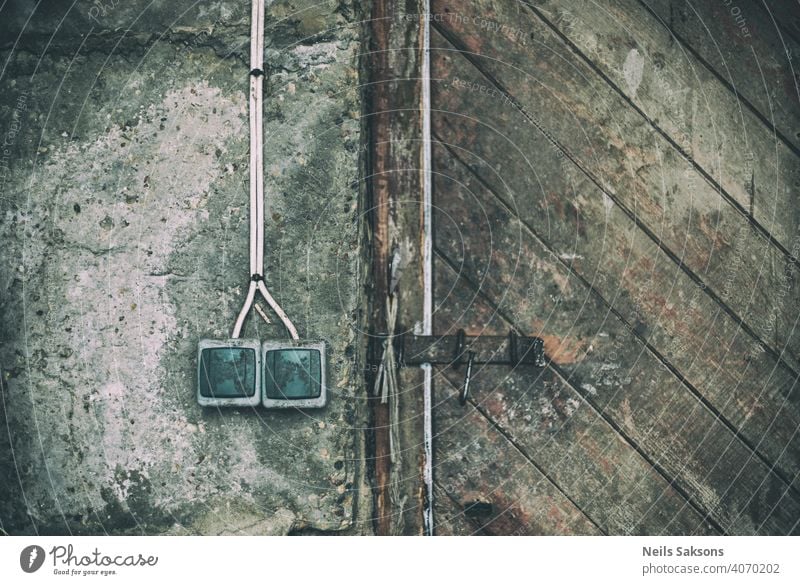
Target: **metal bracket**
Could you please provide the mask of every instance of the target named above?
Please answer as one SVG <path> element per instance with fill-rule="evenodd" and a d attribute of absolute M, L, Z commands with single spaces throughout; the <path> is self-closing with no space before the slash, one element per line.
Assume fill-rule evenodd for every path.
<path fill-rule="evenodd" d="M 395 337 L 396 353 L 400 367 L 419 365 L 426 363 L 437 365 L 460 365 L 469 356 L 473 364 L 518 366 L 525 365 L 540 367 L 546 366 L 542 339 L 535 337 L 519 336 L 512 330 L 508 336 L 468 336 L 460 329 L 456 335 L 438 336 L 421 336 L 409 334 L 403 334 Z"/>

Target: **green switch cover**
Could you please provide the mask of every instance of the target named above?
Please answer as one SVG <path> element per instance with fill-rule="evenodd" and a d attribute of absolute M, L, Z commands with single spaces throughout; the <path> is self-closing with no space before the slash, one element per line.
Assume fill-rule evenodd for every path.
<path fill-rule="evenodd" d="M 325 343 L 314 343 L 302 342 L 296 346 L 273 342 L 265 342 L 263 351 L 264 377 L 264 406 L 272 408 L 304 408 L 323 407 L 326 402 L 325 367 Z"/>
<path fill-rule="evenodd" d="M 260 343 L 256 340 L 201 340 L 198 346 L 198 402 L 205 406 L 253 406 L 260 403 Z"/>

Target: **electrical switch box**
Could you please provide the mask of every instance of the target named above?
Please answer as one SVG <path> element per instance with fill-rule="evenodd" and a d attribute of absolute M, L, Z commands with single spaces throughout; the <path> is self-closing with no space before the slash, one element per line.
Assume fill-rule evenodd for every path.
<path fill-rule="evenodd" d="M 262 343 L 263 385 L 262 404 L 268 408 L 319 408 L 325 406 L 327 399 L 326 372 L 326 350 L 324 342 L 270 342 Z"/>
<path fill-rule="evenodd" d="M 238 339 L 220 340 L 203 339 L 198 342 L 198 376 L 197 395 L 198 403 L 202 406 L 255 406 L 261 403 L 262 372 L 261 343 L 257 340 Z"/>

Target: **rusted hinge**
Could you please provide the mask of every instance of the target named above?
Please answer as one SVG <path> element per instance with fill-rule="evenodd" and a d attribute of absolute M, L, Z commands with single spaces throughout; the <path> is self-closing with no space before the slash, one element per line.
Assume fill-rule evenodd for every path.
<path fill-rule="evenodd" d="M 436 336 L 419 336 L 411 334 L 403 334 L 395 337 L 399 366 L 410 366 L 428 363 L 434 365 L 462 364 L 468 361 L 477 364 L 514 366 L 523 365 L 542 367 L 546 365 L 542 338 L 521 336 L 512 331 L 506 336 L 468 336 L 460 329 L 456 335 Z"/>

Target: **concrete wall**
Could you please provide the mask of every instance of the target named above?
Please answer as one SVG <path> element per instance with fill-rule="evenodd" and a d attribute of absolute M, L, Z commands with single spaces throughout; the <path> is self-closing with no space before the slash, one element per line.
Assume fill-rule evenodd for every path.
<path fill-rule="evenodd" d="M 330 348 L 332 398 L 326 410 L 302 412 L 200 409 L 195 400 L 196 342 L 201 337 L 227 338 L 246 291 L 248 275 L 248 147 L 247 100 L 250 2 L 131 1 L 59 3 L 10 2 L 0 14 L 0 334 L 0 423 L 0 528 L 9 533 L 282 533 L 301 530 L 368 531 L 369 501 L 362 487 L 365 411 L 359 355 L 359 212 L 361 133 L 358 66 L 361 8 L 357 0 L 268 2 L 265 63 L 266 275 L 268 285 L 305 337 L 326 339 Z M 243 337 L 287 338 L 276 318 L 270 325 L 253 312 Z"/>

